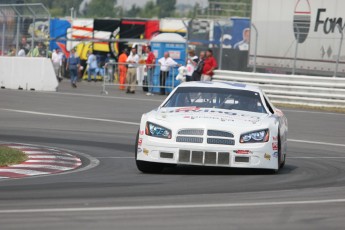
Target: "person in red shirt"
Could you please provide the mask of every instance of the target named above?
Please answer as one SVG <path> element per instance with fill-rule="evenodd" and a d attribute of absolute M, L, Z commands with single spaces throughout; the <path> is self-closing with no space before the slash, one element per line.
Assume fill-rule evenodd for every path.
<path fill-rule="evenodd" d="M 151 48 L 149 45 L 147 48 L 148 56 L 146 60 L 147 75 L 148 93 L 145 95 L 151 96 L 149 95 L 153 95 L 153 80 L 155 68 L 154 63 L 155 65 L 156 59 L 156 58 L 154 54 L 151 50 Z"/>
<path fill-rule="evenodd" d="M 201 81 L 211 81 L 213 74 L 214 74 L 213 71 L 214 70 L 218 67 L 217 62 L 213 55 L 213 53 L 211 49 L 210 49 L 206 51 L 206 58 L 204 62 L 203 71 L 202 69 Z"/>

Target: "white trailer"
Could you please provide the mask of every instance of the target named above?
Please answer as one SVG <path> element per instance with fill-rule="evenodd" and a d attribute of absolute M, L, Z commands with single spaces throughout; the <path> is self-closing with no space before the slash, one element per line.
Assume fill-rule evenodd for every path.
<path fill-rule="evenodd" d="M 278 69 L 292 73 L 295 66 L 296 73 L 328 75 L 332 77 L 337 69 L 337 76 L 345 76 L 345 44 L 342 46 L 344 40 L 343 35 L 345 32 L 345 0 L 252 0 L 252 14 L 251 18 L 252 26 L 252 30 L 250 42 L 249 61 L 249 66 L 254 66 L 254 60 L 257 67 Z M 337 62 L 340 62 L 337 68 Z"/>

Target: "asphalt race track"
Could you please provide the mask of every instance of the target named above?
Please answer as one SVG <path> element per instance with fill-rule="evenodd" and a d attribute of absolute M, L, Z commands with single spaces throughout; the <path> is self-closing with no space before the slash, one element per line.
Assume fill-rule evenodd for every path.
<path fill-rule="evenodd" d="M 97 83 L 80 83 L 77 90 L 72 90 L 66 81 L 57 93 L 43 93 L 0 89 L 0 142 L 16 142 L 56 147 L 79 152 L 85 168 L 71 173 L 14 180 L 0 180 L 0 230 L 15 229 L 53 230 L 68 229 L 138 229 L 142 230 L 181 229 L 312 229 L 345 229 L 345 115 L 341 114 L 288 109 L 284 110 L 289 122 L 289 154 L 285 168 L 275 175 L 259 170 L 246 170 L 191 167 L 181 167 L 170 169 L 159 175 L 148 175 L 140 173 L 136 168 L 134 160 L 134 142 L 141 114 L 150 110 L 159 105 L 163 97 L 159 96 L 146 97 L 140 90 L 134 95 L 127 95 L 115 89 L 109 89 L 109 96 L 100 96 L 101 86 Z"/>

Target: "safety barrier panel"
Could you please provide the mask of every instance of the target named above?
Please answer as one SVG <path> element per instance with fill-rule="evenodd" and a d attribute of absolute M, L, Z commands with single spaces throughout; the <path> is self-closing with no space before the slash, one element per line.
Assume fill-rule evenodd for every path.
<path fill-rule="evenodd" d="M 54 69 L 51 60 L 46 58 L 20 57 L 0 57 L 0 87 L 10 89 L 34 90 L 41 91 L 56 91 L 58 86 L 58 81 L 55 75 Z"/>
<path fill-rule="evenodd" d="M 253 85 L 259 86 L 267 95 L 271 99 L 273 103 L 279 103 L 311 106 L 324 107 L 334 107 L 345 108 L 345 78 L 340 78 L 322 77 L 298 75 L 290 75 L 274 74 L 258 73 L 227 71 L 217 70 L 213 79 L 216 81 L 231 81 L 247 83 Z"/>

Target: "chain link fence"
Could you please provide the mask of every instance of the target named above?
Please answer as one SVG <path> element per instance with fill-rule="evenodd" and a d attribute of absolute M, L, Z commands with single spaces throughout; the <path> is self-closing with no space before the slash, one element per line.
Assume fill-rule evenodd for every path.
<path fill-rule="evenodd" d="M 37 4 L 0 4 L 0 38 L 1 42 L 0 47 L 0 52 L 2 56 L 21 56 L 44 57 L 48 57 L 49 51 L 50 18 L 51 18 L 49 11 L 43 4 L 39 3 Z"/>

